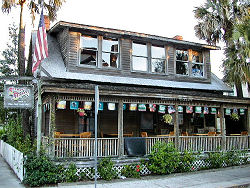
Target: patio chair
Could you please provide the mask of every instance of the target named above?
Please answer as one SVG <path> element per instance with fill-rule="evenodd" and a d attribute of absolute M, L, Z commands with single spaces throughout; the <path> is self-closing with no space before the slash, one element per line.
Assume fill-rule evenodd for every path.
<path fill-rule="evenodd" d="M 169 134 L 169 136 L 175 136 L 174 130 L 173 132 L 172 130 Z"/>
<path fill-rule="evenodd" d="M 182 132 L 181 136 L 188 136 L 188 132 Z"/>
<path fill-rule="evenodd" d="M 248 132 L 246 131 L 242 131 L 241 134 L 241 136 L 247 136 L 248 134 Z"/>
<path fill-rule="evenodd" d="M 216 136 L 216 132 L 208 132 L 208 136 Z"/>
<path fill-rule="evenodd" d="M 84 132 L 80 133 L 80 138 L 90 138 L 91 136 L 91 132 Z"/>
<path fill-rule="evenodd" d="M 60 137 L 61 132 L 54 132 L 54 138 L 60 138 L 61 136 Z"/>
<path fill-rule="evenodd" d="M 147 132 L 141 132 L 141 137 L 148 137 Z"/>

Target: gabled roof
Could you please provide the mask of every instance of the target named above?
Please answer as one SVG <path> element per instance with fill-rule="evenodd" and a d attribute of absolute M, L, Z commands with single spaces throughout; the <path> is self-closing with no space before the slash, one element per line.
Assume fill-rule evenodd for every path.
<path fill-rule="evenodd" d="M 65 28 L 69 28 L 74 31 L 93 31 L 101 34 L 102 33 L 107 33 L 119 35 L 125 37 L 132 37 L 140 39 L 156 40 L 166 42 L 172 44 L 186 45 L 191 46 L 208 49 L 213 50 L 219 50 L 220 48 L 221 47 L 211 45 L 203 44 L 192 42 L 181 40 L 177 40 L 177 39 L 159 36 L 142 33 L 135 32 L 123 30 L 108 28 L 101 27 L 88 25 L 74 23 L 62 21 L 58 21 L 49 31 L 49 33 L 57 33 L 64 29 Z"/>
<path fill-rule="evenodd" d="M 201 90 L 225 91 L 231 92 L 229 91 L 233 90 L 227 86 L 219 79 L 213 74 L 211 78 L 211 83 L 201 83 L 185 82 L 175 81 L 163 80 L 159 80 L 144 78 L 135 78 L 119 76 L 113 76 L 93 74 L 69 72 L 67 71 L 63 60 L 60 52 L 59 45 L 56 39 L 48 34 L 49 57 L 43 60 L 41 67 L 41 76 L 46 77 L 57 79 L 79 80 L 80 81 L 88 81 L 100 83 L 108 83 L 119 84 L 130 85 L 149 86 L 154 87 L 154 86 L 166 88 L 190 89 Z"/>

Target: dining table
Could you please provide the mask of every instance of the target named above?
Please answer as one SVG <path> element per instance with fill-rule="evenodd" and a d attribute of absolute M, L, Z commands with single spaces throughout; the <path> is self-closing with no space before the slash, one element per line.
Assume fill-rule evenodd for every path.
<path fill-rule="evenodd" d="M 76 137 L 80 138 L 80 134 L 60 134 L 60 138 L 67 137 Z"/>

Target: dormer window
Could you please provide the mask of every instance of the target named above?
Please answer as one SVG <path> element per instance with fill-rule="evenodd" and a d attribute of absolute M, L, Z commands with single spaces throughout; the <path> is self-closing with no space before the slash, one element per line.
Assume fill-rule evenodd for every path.
<path fill-rule="evenodd" d="M 132 45 L 132 70 L 135 71 L 142 71 L 147 72 L 148 70 L 148 60 L 147 45 L 142 43 L 137 43 L 133 42 Z"/>
<path fill-rule="evenodd" d="M 109 67 L 118 68 L 119 60 L 119 43 L 118 39 L 105 39 L 105 37 L 102 41 L 102 67 Z"/>
<path fill-rule="evenodd" d="M 156 46 L 152 45 L 151 48 L 151 72 L 156 73 L 165 73 L 166 71 L 166 61 L 165 48 L 163 47 Z"/>
<path fill-rule="evenodd" d="M 185 75 L 189 75 L 189 65 L 188 67 L 189 59 L 188 50 L 176 50 L 176 74 Z"/>
<path fill-rule="evenodd" d="M 98 44 L 98 40 L 96 36 L 91 36 L 83 35 L 81 36 L 80 49 L 80 65 L 87 65 L 96 66 L 97 64 Z"/>
<path fill-rule="evenodd" d="M 193 51 L 191 51 L 192 57 L 192 76 L 197 77 L 203 77 L 204 73 L 202 72 L 204 72 L 203 68 L 204 70 L 203 61 L 203 57 L 201 52 Z"/>

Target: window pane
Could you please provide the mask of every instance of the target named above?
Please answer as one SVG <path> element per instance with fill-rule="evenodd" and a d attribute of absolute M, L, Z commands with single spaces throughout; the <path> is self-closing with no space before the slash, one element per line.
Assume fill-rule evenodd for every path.
<path fill-rule="evenodd" d="M 103 39 L 102 47 L 102 51 L 107 52 L 118 52 L 118 39 Z"/>
<path fill-rule="evenodd" d="M 193 51 L 192 52 L 192 62 L 195 63 L 195 62 L 198 63 L 203 63 L 203 57 L 201 52 Z"/>
<path fill-rule="evenodd" d="M 188 75 L 188 63 L 183 62 L 179 61 L 177 61 L 176 64 L 176 74 L 187 75 Z"/>
<path fill-rule="evenodd" d="M 152 46 L 151 48 L 152 58 L 160 58 L 165 59 L 165 48 L 163 47 Z"/>
<path fill-rule="evenodd" d="M 152 65 L 151 69 L 153 70 L 151 70 L 152 72 L 165 73 L 165 60 L 157 59 L 152 59 L 151 61 Z"/>
<path fill-rule="evenodd" d="M 96 61 L 97 53 L 96 51 L 92 50 L 81 49 L 80 58 L 80 64 L 91 65 L 96 65 Z"/>
<path fill-rule="evenodd" d="M 82 36 L 81 39 L 81 48 L 86 48 L 90 49 L 97 50 L 98 43 L 97 41 L 97 37 L 86 36 Z"/>
<path fill-rule="evenodd" d="M 102 66 L 107 67 L 113 67 L 118 68 L 118 54 L 116 53 L 102 53 Z"/>
<path fill-rule="evenodd" d="M 147 46 L 144 44 L 133 43 L 132 45 L 133 55 L 140 56 L 148 57 L 147 56 Z"/>
<path fill-rule="evenodd" d="M 147 58 L 141 57 L 133 57 L 133 70 L 146 71 L 147 71 L 148 67 L 148 63 Z"/>
<path fill-rule="evenodd" d="M 188 51 L 184 50 L 176 50 L 176 60 L 187 61 L 188 61 Z"/>
<path fill-rule="evenodd" d="M 199 77 L 203 77 L 203 66 L 199 64 L 193 64 L 192 67 L 192 76 Z"/>

